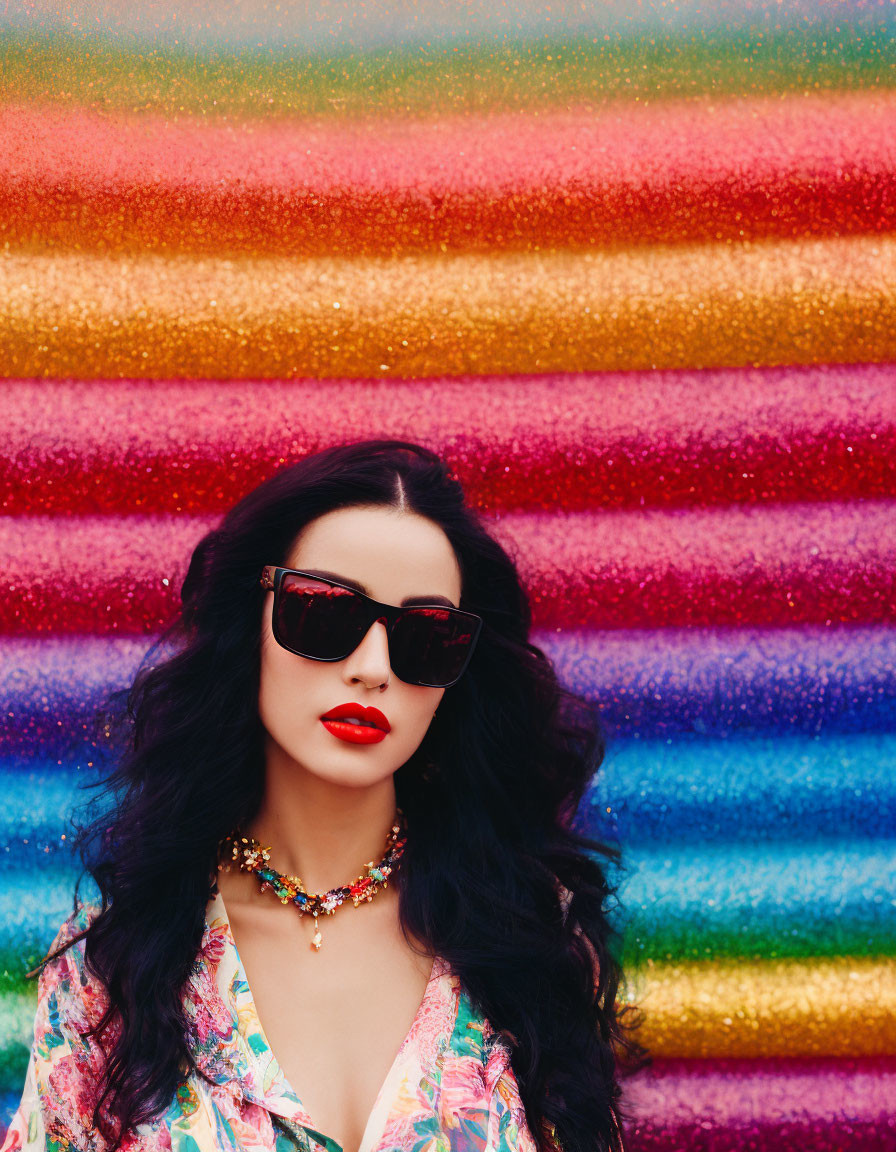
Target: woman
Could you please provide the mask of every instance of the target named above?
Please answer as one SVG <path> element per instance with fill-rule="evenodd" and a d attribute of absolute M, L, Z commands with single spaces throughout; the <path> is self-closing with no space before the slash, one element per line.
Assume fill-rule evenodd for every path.
<path fill-rule="evenodd" d="M 514 564 L 464 503 L 462 490 L 438 456 L 412 443 L 380 439 L 322 451 L 273 476 L 239 502 L 196 546 L 182 587 L 182 613 L 165 635 L 166 658 L 140 670 L 127 698 L 127 751 L 106 783 L 115 806 L 82 830 L 77 843 L 103 903 L 76 905 L 42 964 L 35 1034 L 25 1091 L 3 1148 L 302 1149 L 312 1152 L 460 1149 L 584 1151 L 621 1148 L 616 1058 L 627 1045 L 615 1004 L 619 972 L 609 948 L 605 875 L 595 856 L 608 850 L 571 830 L 571 817 L 601 757 L 600 741 L 587 705 L 561 688 L 545 655 L 528 642 L 530 610 Z"/>

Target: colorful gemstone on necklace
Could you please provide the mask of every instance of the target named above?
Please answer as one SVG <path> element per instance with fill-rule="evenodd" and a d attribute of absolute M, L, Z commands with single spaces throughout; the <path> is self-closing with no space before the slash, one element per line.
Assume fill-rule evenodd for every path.
<path fill-rule="evenodd" d="M 310 946 L 319 952 L 322 942 L 318 919 L 319 914 L 332 914 L 350 896 L 355 908 L 363 901 L 370 902 L 381 887 L 387 887 L 387 879 L 395 870 L 403 854 L 406 843 L 403 812 L 399 809 L 387 839 L 383 856 L 378 862 L 370 861 L 365 865 L 365 872 L 351 884 L 340 886 L 322 894 L 308 893 L 299 877 L 279 873 L 268 864 L 270 849 L 253 838 L 243 837 L 237 831 L 221 843 L 232 846 L 231 860 L 239 862 L 239 870 L 255 874 L 259 881 L 261 891 L 272 890 L 282 904 L 293 903 L 301 914 L 309 913 L 314 916 L 315 930 Z"/>

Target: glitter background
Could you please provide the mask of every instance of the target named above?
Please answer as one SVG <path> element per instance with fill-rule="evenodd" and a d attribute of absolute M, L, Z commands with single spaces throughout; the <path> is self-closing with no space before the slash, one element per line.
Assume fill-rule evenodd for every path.
<path fill-rule="evenodd" d="M 0 547 L 5 592 L 0 602 L 0 1133 L 19 1100 L 27 1059 L 36 988 L 19 975 L 41 957 L 69 907 L 75 868 L 64 838 L 70 808 L 105 756 L 91 738 L 91 708 L 133 673 L 150 639 L 170 617 L 192 545 L 221 512 L 273 470 L 332 442 L 392 434 L 442 451 L 515 556 L 532 596 L 537 639 L 567 681 L 599 704 L 611 740 L 606 764 L 581 813 L 586 824 L 622 846 L 627 995 L 640 1004 L 655 1066 L 630 1087 L 635 1152 L 824 1152 L 896 1150 L 896 287 L 896 19 L 892 6 L 870 2 L 556 3 L 468 1 L 189 4 L 35 0 L 0 12 Z"/>

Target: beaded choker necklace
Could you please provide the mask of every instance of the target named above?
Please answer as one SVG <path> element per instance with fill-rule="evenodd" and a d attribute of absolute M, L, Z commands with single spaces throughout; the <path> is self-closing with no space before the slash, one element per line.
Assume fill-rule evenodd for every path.
<path fill-rule="evenodd" d="M 365 900 L 369 902 L 380 889 L 388 886 L 388 878 L 396 869 L 403 854 L 406 842 L 404 819 L 401 809 L 397 809 L 395 820 L 388 835 L 383 855 L 377 863 L 371 861 L 366 864 L 364 872 L 352 883 L 334 888 L 323 894 L 308 893 L 299 877 L 281 874 L 268 865 L 270 847 L 262 846 L 258 840 L 240 836 L 238 832 L 225 839 L 222 845 L 232 847 L 231 861 L 239 861 L 239 870 L 254 873 L 260 881 L 260 891 L 272 890 L 284 905 L 291 902 L 298 908 L 300 914 L 308 913 L 314 917 L 315 932 L 310 945 L 316 950 L 320 949 L 322 941 L 318 920 L 320 914 L 330 915 L 350 897 L 355 907 Z M 218 866 L 229 872 L 231 865 L 223 862 Z"/>

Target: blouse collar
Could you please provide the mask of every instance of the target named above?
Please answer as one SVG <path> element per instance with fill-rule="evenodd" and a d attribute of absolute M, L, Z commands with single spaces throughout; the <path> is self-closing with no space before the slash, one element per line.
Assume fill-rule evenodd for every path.
<path fill-rule="evenodd" d="M 209 898 L 200 950 L 190 978 L 186 1007 L 191 1020 L 190 1048 L 198 1067 L 215 1084 L 226 1086 L 231 1093 L 298 1124 L 310 1126 L 312 1122 L 284 1075 L 265 1037 L 232 933 L 224 904 L 216 890 Z"/>

